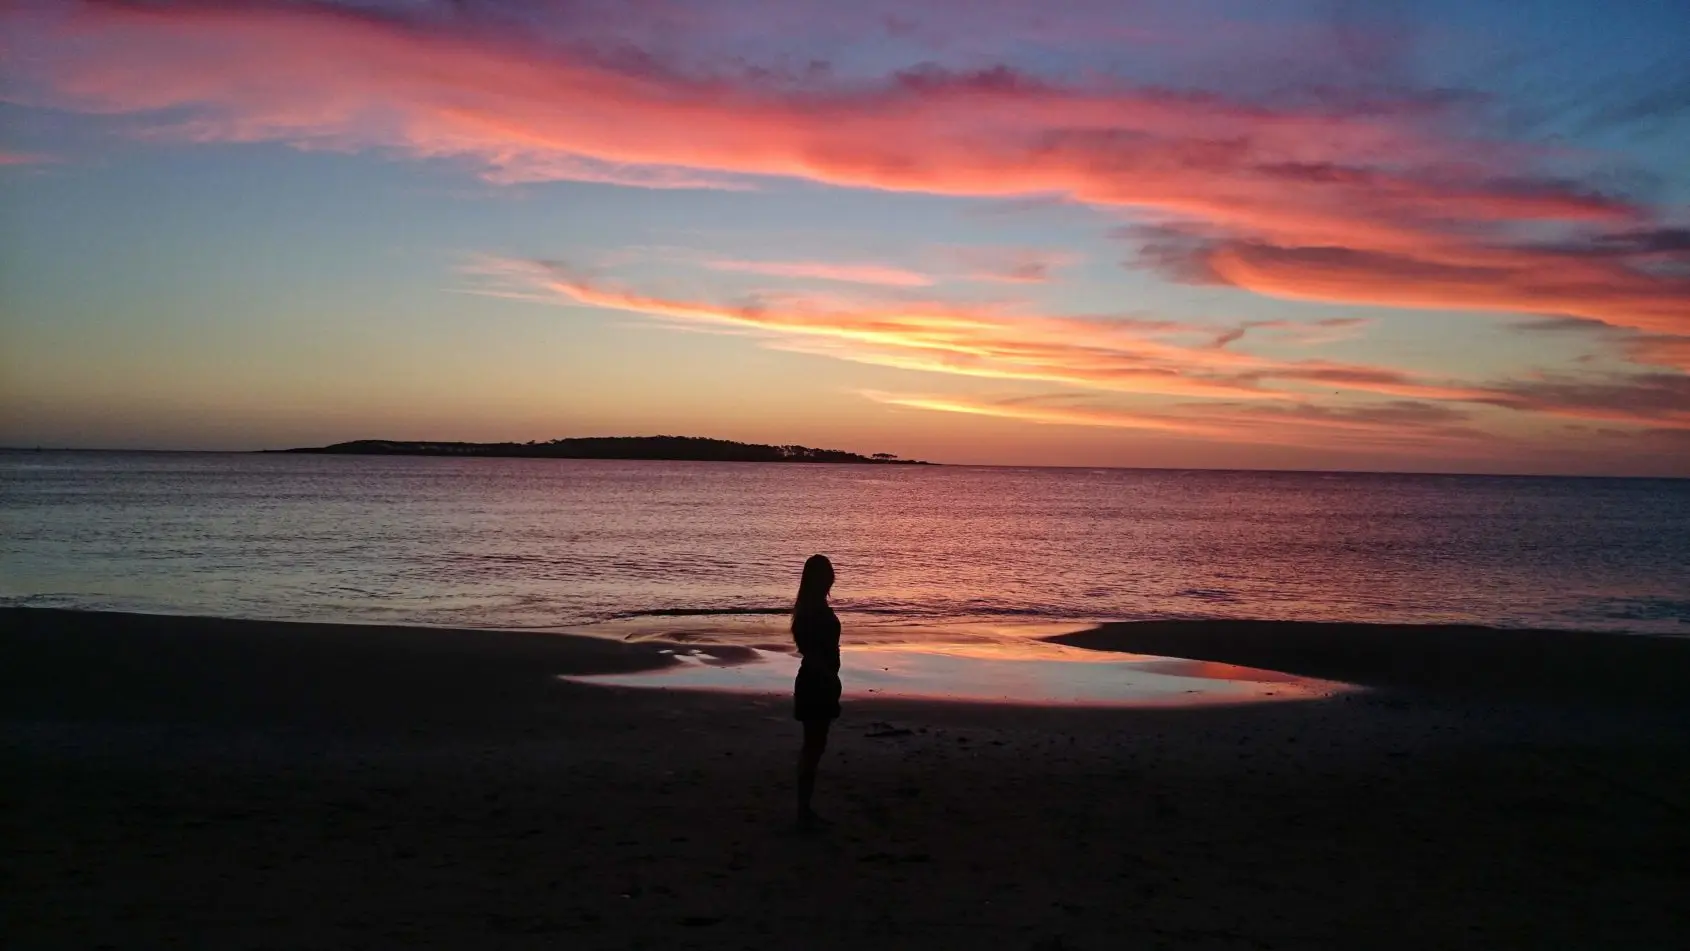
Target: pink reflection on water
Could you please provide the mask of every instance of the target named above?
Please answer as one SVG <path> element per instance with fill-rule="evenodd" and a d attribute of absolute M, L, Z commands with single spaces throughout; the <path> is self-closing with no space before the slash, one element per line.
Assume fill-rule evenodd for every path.
<path fill-rule="evenodd" d="M 847 697 L 874 697 L 1056 705 L 1162 706 L 1227 703 L 1320 697 L 1345 689 L 1343 685 L 1224 664 L 1135 655 L 1105 655 L 1022 637 L 1002 637 L 917 643 L 884 643 L 844 648 L 841 675 Z M 726 663 L 693 646 L 676 646 L 674 664 L 661 670 L 626 674 L 563 677 L 574 682 L 619 686 L 780 694 L 790 692 L 799 661 L 793 653 L 753 647 L 750 662 Z"/>
<path fill-rule="evenodd" d="M 1217 680 L 1226 680 L 1270 684 L 1287 684 L 1304 682 L 1305 678 L 1281 672 L 1241 666 L 1222 662 L 1190 660 L 1174 658 L 1145 659 L 1144 669 L 1171 676 Z"/>

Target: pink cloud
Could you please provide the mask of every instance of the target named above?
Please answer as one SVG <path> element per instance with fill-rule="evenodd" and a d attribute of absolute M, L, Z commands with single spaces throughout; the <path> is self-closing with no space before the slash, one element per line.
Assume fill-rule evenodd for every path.
<path fill-rule="evenodd" d="M 1626 348 L 1632 360 L 1642 363 L 1676 368 L 1690 372 L 1690 336 L 1642 336 L 1630 341 Z"/>
<path fill-rule="evenodd" d="M 979 378 L 1048 382 L 1121 392 L 1276 400 L 1295 396 L 1260 386 L 1259 379 L 1277 364 L 1239 353 L 1157 339 L 1165 327 L 1051 317 L 933 302 L 835 303 L 799 295 L 782 298 L 764 294 L 741 305 L 663 298 L 585 280 L 556 265 L 505 261 L 506 275 L 518 282 L 549 289 L 568 301 L 612 310 L 771 335 L 782 349 L 833 356 L 861 363 Z M 484 259 L 476 271 L 485 275 L 499 266 Z M 1207 334 L 1206 328 L 1179 328 L 1188 333 Z"/>
<path fill-rule="evenodd" d="M 984 246 L 940 246 L 915 250 L 907 255 L 917 263 L 909 266 L 870 260 L 846 261 L 797 259 L 722 258 L 682 248 L 625 249 L 600 263 L 622 263 L 643 258 L 695 264 L 715 271 L 899 288 L 930 287 L 940 283 L 977 282 L 1000 284 L 1043 284 L 1054 280 L 1057 269 L 1079 262 L 1079 255 L 1054 250 Z"/>
<path fill-rule="evenodd" d="M 705 261 L 705 266 L 714 270 L 758 274 L 781 277 L 810 278 L 832 281 L 896 287 L 921 287 L 933 285 L 934 280 L 931 276 L 896 266 L 868 263 L 834 263 L 822 261 L 769 261 L 730 259 L 714 259 Z"/>
<path fill-rule="evenodd" d="M 1227 284 L 1272 297 L 1386 306 L 1573 315 L 1663 336 L 1690 336 L 1690 287 L 1671 243 L 1646 246 L 1626 236 L 1670 235 L 1641 204 L 1532 171 L 1545 158 L 1531 147 L 1501 143 L 1477 130 L 1464 134 L 1446 99 L 1426 95 L 1324 105 L 1276 105 L 1138 87 L 1112 80 L 1053 81 L 1004 67 L 957 72 L 931 67 L 849 82 L 818 71 L 707 67 L 638 54 L 593 52 L 564 33 L 499 28 L 486 18 L 380 14 L 318 4 L 262 0 L 144 4 L 80 3 L 68 17 L 15 7 L 3 13 L 22 45 L 49 51 L 7 64 L 36 104 L 149 118 L 157 132 L 210 141 L 280 141 L 304 148 L 367 149 L 471 163 L 494 182 L 572 180 L 661 188 L 750 188 L 758 177 L 791 177 L 843 187 L 996 198 L 1041 196 L 1132 211 L 1174 235 L 1154 259 L 1184 278 Z M 973 270 L 976 279 L 1034 282 L 1049 278 L 1049 261 Z M 1540 240 L 1544 233 L 1594 237 L 1582 250 Z"/>
<path fill-rule="evenodd" d="M 762 295 L 734 304 L 656 296 L 587 279 L 557 264 L 484 258 L 471 271 L 491 281 L 494 290 L 549 291 L 563 301 L 700 327 L 761 336 L 775 348 L 912 371 L 992 380 L 1061 385 L 1084 391 L 1166 396 L 1300 406 L 1301 426 L 1331 428 L 1332 416 L 1320 417 L 1317 396 L 1331 392 L 1488 406 L 1522 413 L 1674 429 L 1690 427 L 1690 377 L 1638 375 L 1630 378 L 1583 380 L 1545 378 L 1477 384 L 1425 379 L 1395 368 L 1312 359 L 1281 360 L 1218 345 L 1213 326 L 1160 321 L 1084 319 L 1031 313 L 1015 308 L 972 307 L 937 301 L 866 302 L 818 298 L 802 294 Z"/>
<path fill-rule="evenodd" d="M 616 168 L 619 180 L 638 181 L 644 169 L 688 169 L 700 174 L 793 176 L 842 186 L 981 196 L 1057 194 L 1093 204 L 1132 206 L 1197 220 L 1262 239 L 1398 250 L 1445 243 L 1465 233 L 1459 222 L 1632 221 L 1640 212 L 1628 203 L 1553 183 L 1518 183 L 1502 175 L 1518 163 L 1511 149 L 1445 136 L 1426 102 L 1372 103 L 1367 110 L 1269 107 L 1109 84 L 1057 85 L 1004 68 L 961 74 L 932 69 L 900 73 L 880 82 L 849 84 L 674 74 L 643 60 L 620 64 L 567 48 L 541 46 L 460 22 L 409 21 L 311 4 L 202 2 L 162 6 L 89 2 L 66 20 L 29 21 L 56 54 L 28 62 L 47 102 L 97 112 L 144 113 L 187 108 L 194 116 L 177 130 L 199 138 L 241 141 L 276 140 L 316 147 L 398 149 L 421 157 L 470 159 L 497 179 L 573 178 L 588 169 Z"/>
<path fill-rule="evenodd" d="M 1608 260 L 1575 258 L 1552 252 L 1517 252 L 1506 255 L 1474 254 L 1467 264 L 1330 247 L 1289 248 L 1226 242 L 1205 252 L 1203 262 L 1218 280 L 1261 294 L 1303 300 L 1355 302 L 1391 306 L 1555 314 L 1587 318 L 1616 326 L 1668 333 L 1690 330 L 1690 278 L 1628 268 Z"/>

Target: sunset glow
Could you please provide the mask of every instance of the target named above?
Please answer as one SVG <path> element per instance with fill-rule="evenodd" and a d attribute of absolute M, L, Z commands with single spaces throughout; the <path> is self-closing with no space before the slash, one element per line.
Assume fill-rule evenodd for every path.
<path fill-rule="evenodd" d="M 673 432 L 970 462 L 1690 475 L 1690 122 L 1681 104 L 1690 16 L 1674 6 L 1606 13 L 1599 27 L 1554 30 L 1599 8 L 1567 0 L 1530 14 L 1504 5 L 1434 5 L 1416 16 L 1333 15 L 1331 4 L 1017 4 L 603 3 L 30 2 L 0 6 L 8 48 L 0 184 L 5 196 L 0 444 L 246 448 L 347 438 L 488 439 Z M 1579 92 L 1542 93 L 1574 73 Z"/>

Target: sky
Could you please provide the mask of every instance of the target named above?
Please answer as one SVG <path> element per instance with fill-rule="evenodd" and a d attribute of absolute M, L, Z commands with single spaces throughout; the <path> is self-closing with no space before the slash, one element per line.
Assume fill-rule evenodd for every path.
<path fill-rule="evenodd" d="M 368 438 L 490 441 L 665 433 L 881 452 L 950 463 L 1690 476 L 1690 56 L 1690 4 L 1682 0 L 1282 0 L 925 0 L 708 0 L 87 2 L 0 0 L 0 445 L 249 450 Z"/>

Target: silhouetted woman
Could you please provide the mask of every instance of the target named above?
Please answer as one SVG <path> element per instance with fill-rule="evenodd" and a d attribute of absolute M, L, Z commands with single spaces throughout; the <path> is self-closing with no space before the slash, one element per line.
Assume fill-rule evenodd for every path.
<path fill-rule="evenodd" d="M 836 576 L 828 557 L 818 554 L 810 557 L 804 564 L 791 622 L 792 635 L 802 658 L 794 689 L 794 717 L 803 724 L 804 739 L 798 762 L 797 785 L 798 822 L 802 825 L 814 825 L 819 819 L 810 807 L 818 763 L 825 749 L 831 722 L 840 715 L 841 683 L 839 677 L 841 624 L 826 600 Z"/>

